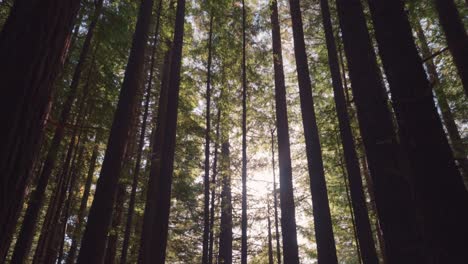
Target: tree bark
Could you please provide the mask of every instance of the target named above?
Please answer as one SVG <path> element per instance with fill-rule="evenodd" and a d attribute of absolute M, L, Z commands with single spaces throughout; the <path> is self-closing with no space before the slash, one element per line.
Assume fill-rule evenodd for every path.
<path fill-rule="evenodd" d="M 352 86 L 354 100 L 357 110 L 359 124 L 372 178 L 374 184 L 376 205 L 385 240 L 386 251 L 389 263 L 420 263 L 422 259 L 422 249 L 420 243 L 420 235 L 415 206 L 410 187 L 409 178 L 409 171 L 400 162 L 400 152 L 393 124 L 392 116 L 387 105 L 387 96 L 384 88 L 376 58 L 368 31 L 361 3 L 357 0 L 348 1 L 337 0 L 337 6 L 343 40 Z"/>
<path fill-rule="evenodd" d="M 145 232 L 145 225 L 150 230 L 148 240 L 144 241 L 142 236 L 142 247 L 139 262 L 145 264 L 149 263 L 162 264 L 165 262 L 170 208 L 172 179 L 174 167 L 174 161 L 176 138 L 178 106 L 179 101 L 180 79 L 180 75 L 182 60 L 182 51 L 184 31 L 185 7 L 185 0 L 178 0 L 177 4 L 173 46 L 171 53 L 171 58 L 169 80 L 168 84 L 166 116 L 165 120 L 163 137 L 164 139 L 161 143 L 161 153 L 165 153 L 160 158 L 160 162 L 153 158 L 150 176 L 154 182 L 149 184 L 148 198 L 145 210 L 145 220 L 143 232 Z M 148 219 L 146 215 L 148 212 Z"/>
<path fill-rule="evenodd" d="M 94 199 L 90 211 L 77 263 L 81 264 L 90 263 L 98 263 L 102 261 L 104 256 L 106 237 L 111 223 L 113 207 L 115 198 L 114 195 L 118 186 L 118 182 L 122 168 L 122 161 L 125 155 L 129 139 L 129 135 L 135 116 L 134 111 L 136 104 L 143 74 L 145 51 L 147 43 L 153 4 L 153 0 L 144 0 L 141 4 L 134 36 L 123 83 L 120 93 L 119 100 L 115 114 L 104 159 L 100 176 L 97 184 Z"/>
<path fill-rule="evenodd" d="M 388 80 L 402 144 L 408 153 L 408 161 L 413 172 L 412 178 L 414 195 L 422 213 L 424 246 L 426 251 L 425 262 L 432 263 L 437 262 L 460 263 L 468 258 L 468 253 L 463 246 L 464 241 L 468 234 L 468 211 L 466 207 L 468 203 L 468 193 L 464 186 L 460 172 L 457 168 L 432 96 L 432 91 L 428 81 L 419 55 L 414 42 L 410 25 L 404 9 L 404 3 L 399 1 L 388 1 L 370 0 L 369 4 L 380 54 Z"/>
<path fill-rule="evenodd" d="M 50 106 L 54 80 L 62 67 L 73 22 L 79 7 L 80 0 L 63 1 L 59 0 L 16 0 L 12 8 L 10 14 L 0 33 L 0 82 L 5 89 L 0 100 L 0 122 L 3 128 L 0 132 L 0 137 L 4 142 L 0 148 L 0 216 L 0 261 L 5 259 L 23 202 L 25 190 L 29 180 L 39 148 Z"/>
<path fill-rule="evenodd" d="M 119 231 L 123 216 L 124 206 L 126 187 L 124 183 L 119 183 L 118 190 L 116 196 L 116 202 L 110 231 L 107 240 L 107 244 L 104 261 L 104 264 L 114 264 L 116 259 L 118 239 L 119 235 Z"/>
<path fill-rule="evenodd" d="M 440 24 L 445 34 L 446 40 L 453 59 L 464 88 L 466 96 L 468 96 L 468 60 L 465 58 L 468 58 L 468 37 L 463 23 L 454 1 L 455 0 L 434 0 L 436 9 L 439 17 Z"/>
<path fill-rule="evenodd" d="M 247 152 L 247 86 L 246 58 L 246 17 L 245 0 L 242 0 L 242 174 L 241 176 L 242 184 L 241 227 L 241 264 L 247 264 L 248 253 L 247 236 L 247 227 L 248 223 L 247 216 Z"/>
<path fill-rule="evenodd" d="M 333 28 L 330 15 L 328 0 L 320 0 L 320 4 L 322 13 L 322 17 L 326 40 L 328 55 L 328 61 L 330 69 L 334 94 L 334 98 L 337 114 L 341 140 L 343 146 L 346 169 L 346 174 L 348 178 L 352 208 L 354 215 L 354 219 L 358 242 L 358 248 L 361 254 L 361 257 L 364 264 L 378 264 L 378 259 L 372 234 L 372 232 L 362 184 L 362 179 L 359 164 L 349 118 L 341 77 L 336 45 L 333 33 Z"/>
<path fill-rule="evenodd" d="M 275 89 L 276 121 L 278 144 L 278 149 L 280 173 L 280 194 L 281 204 L 283 245 L 284 263 L 299 263 L 295 214 L 295 209 L 292 176 L 292 170 L 290 148 L 288 118 L 287 114 L 286 91 L 284 76 L 280 26 L 279 22 L 277 0 L 270 1 L 272 34 L 273 52 L 273 59 L 275 79 Z M 275 173 L 274 158 L 274 133 L 272 130 L 272 140 L 271 144 L 272 152 L 273 174 Z M 278 263 L 280 260 L 280 253 L 278 253 Z M 273 192 L 275 196 L 275 205 L 276 203 L 276 194 Z"/>
<path fill-rule="evenodd" d="M 210 219 L 210 223 L 209 246 L 209 254 L 208 252 L 209 258 L 208 263 L 211 264 L 213 263 L 214 247 L 214 231 L 215 209 L 215 202 L 217 179 L 216 179 L 218 172 L 218 154 L 220 135 L 220 126 L 221 110 L 219 102 L 218 107 L 216 129 L 216 136 L 214 149 L 214 153 L 211 184 Z"/>
<path fill-rule="evenodd" d="M 275 232 L 276 246 L 276 250 L 277 264 L 281 264 L 281 252 L 280 239 L 279 228 L 278 207 L 277 191 L 276 184 L 276 174 L 275 172 L 276 168 L 275 161 L 274 140 L 274 132 L 272 131 L 271 139 L 272 139 L 271 149 L 272 153 L 272 158 L 273 190 L 274 204 L 275 226 Z"/>
<path fill-rule="evenodd" d="M 319 136 L 315 113 L 310 76 L 309 71 L 303 31 L 302 18 L 299 0 L 290 0 L 290 10 L 292 21 L 294 47 L 300 94 L 300 98 L 306 148 L 310 181 L 310 187 L 312 195 L 314 222 L 317 245 L 318 263 L 322 264 L 325 263 L 330 264 L 337 263 L 336 248 L 334 238 L 326 184 Z M 282 222 L 289 216 L 284 214 L 282 209 Z M 281 196 L 281 205 L 285 202 Z M 284 237 L 285 230 L 283 228 L 282 232 Z"/>
<path fill-rule="evenodd" d="M 271 227 L 270 208 L 269 199 L 267 202 L 267 215 L 268 233 L 268 256 L 269 264 L 273 264 L 274 263 L 273 258 L 273 251 L 272 238 Z"/>
<path fill-rule="evenodd" d="M 209 264 L 209 244 L 210 222 L 210 180 L 209 176 L 210 168 L 210 144 L 211 122 L 211 117 L 210 119 L 211 111 L 210 112 L 211 104 L 211 75 L 212 53 L 213 22 L 214 16 L 212 12 L 210 15 L 209 29 L 208 52 L 207 72 L 206 91 L 206 118 L 205 141 L 205 155 L 204 168 L 205 172 L 204 179 L 204 223 L 202 257 L 202 264 Z"/>
<path fill-rule="evenodd" d="M 231 182 L 230 159 L 230 148 L 229 141 L 225 140 L 222 144 L 221 151 L 221 173 L 222 181 L 221 204 L 221 217 L 219 241 L 219 264 L 232 264 L 232 249 L 233 235 L 232 230 L 233 226 L 232 217 L 232 205 Z"/>

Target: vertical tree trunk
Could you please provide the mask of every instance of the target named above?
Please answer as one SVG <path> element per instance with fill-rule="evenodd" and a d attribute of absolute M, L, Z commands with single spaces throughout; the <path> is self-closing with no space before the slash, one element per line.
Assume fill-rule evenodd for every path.
<path fill-rule="evenodd" d="M 336 249 L 335 244 L 325 178 L 323 164 L 320 142 L 316 120 L 307 57 L 305 45 L 300 4 L 300 0 L 290 0 L 290 10 L 292 21 L 294 47 L 300 94 L 300 98 L 306 148 L 310 181 L 310 186 L 312 195 L 314 222 L 317 244 L 318 263 L 322 264 L 325 263 L 330 264 L 337 263 Z M 282 207 L 282 222 L 289 216 L 285 215 Z M 281 205 L 285 202 L 281 196 Z M 281 229 L 284 237 L 285 230 Z"/>
<path fill-rule="evenodd" d="M 247 240 L 247 186 L 247 136 L 246 138 L 247 130 L 247 83 L 246 60 L 246 17 L 245 0 L 242 0 L 242 173 L 241 177 L 242 183 L 242 201 L 241 226 L 241 264 L 247 264 L 247 253 L 248 249 Z"/>
<path fill-rule="evenodd" d="M 215 203 L 217 176 L 218 170 L 217 170 L 219 142 L 220 138 L 220 129 L 221 107 L 218 102 L 218 107 L 216 129 L 216 136 L 214 150 L 213 167 L 211 183 L 210 212 L 210 223 L 209 246 L 209 258 L 208 263 L 211 264 L 213 263 L 214 247 L 214 231 L 215 209 Z"/>
<path fill-rule="evenodd" d="M 456 124 L 445 93 L 441 84 L 439 76 L 435 65 L 433 59 L 430 59 L 425 62 L 430 79 L 431 85 L 436 96 L 441 115 L 448 133 L 454 155 L 462 172 L 465 184 L 468 188 L 468 164 L 467 151 L 465 150 L 464 143 L 459 132 Z M 415 25 L 416 31 L 420 44 L 421 53 L 423 57 L 428 58 L 431 56 L 431 52 L 428 43 L 421 25 L 419 21 Z"/>
<path fill-rule="evenodd" d="M 273 258 L 273 251 L 272 238 L 271 227 L 270 208 L 269 200 L 267 200 L 267 215 L 268 233 L 268 254 L 269 264 L 273 264 L 274 263 Z"/>
<path fill-rule="evenodd" d="M 371 41 L 367 28 L 362 6 L 359 0 L 337 0 L 337 7 L 347 61 L 352 85 L 354 100 L 357 110 L 359 125 L 375 190 L 375 198 L 378 214 L 384 235 L 387 256 L 390 263 L 420 263 L 422 259 L 422 253 L 420 243 L 420 235 L 413 198 L 408 180 L 410 172 L 400 163 L 399 154 L 399 148 L 395 133 L 391 114 L 387 105 L 387 98 Z"/>
<path fill-rule="evenodd" d="M 92 183 L 99 153 L 99 145 L 101 137 L 100 134 L 102 132 L 96 132 L 93 150 L 86 179 L 84 190 L 77 216 L 75 227 L 72 237 L 71 245 L 66 258 L 66 264 L 75 264 L 76 255 L 81 234 L 84 220 Z"/>
<path fill-rule="evenodd" d="M 129 138 L 129 133 L 133 123 L 135 108 L 143 74 L 145 52 L 150 24 L 153 4 L 153 0 L 144 0 L 140 6 L 139 14 L 128 62 L 122 87 L 120 92 L 118 105 L 115 114 L 104 159 L 100 176 L 97 184 L 94 199 L 90 211 L 86 227 L 82 241 L 82 246 L 78 258 L 78 263 L 82 264 L 89 263 L 98 263 L 102 261 L 104 256 L 106 237 L 111 223 L 113 207 L 115 198 L 114 195 L 118 186 L 118 181 L 122 168 L 122 161 L 125 155 Z"/>
<path fill-rule="evenodd" d="M 149 186 L 147 205 L 145 209 L 145 221 L 144 225 L 150 225 L 149 240 L 143 242 L 140 257 L 140 262 L 145 264 L 149 263 L 162 264 L 165 262 L 170 208 L 172 178 L 173 174 L 176 137 L 180 82 L 180 75 L 182 60 L 182 51 L 184 31 L 185 7 L 185 0 L 178 0 L 177 5 L 173 46 L 171 54 L 170 72 L 168 86 L 167 96 L 166 121 L 164 127 L 163 140 L 161 145 L 161 153 L 165 153 L 160 158 L 160 169 L 158 172 L 159 164 L 153 158 L 150 178 L 155 177 L 154 182 L 154 190 Z M 148 219 L 146 215 L 148 212 Z"/>
<path fill-rule="evenodd" d="M 346 174 L 348 178 L 352 205 L 352 211 L 354 214 L 355 225 L 358 241 L 358 247 L 364 264 L 379 264 L 374 242 L 362 184 L 362 179 L 358 160 L 345 99 L 344 91 L 340 74 L 340 68 L 337 53 L 337 48 L 335 42 L 329 8 L 328 0 L 320 0 L 320 4 L 322 13 L 322 17 L 326 40 L 328 55 L 328 59 L 332 80 L 334 94 L 334 98 L 338 119 L 341 141 L 343 146 L 346 169 Z"/>
<path fill-rule="evenodd" d="M 271 141 L 272 163 L 273 185 L 274 208 L 275 224 L 275 230 L 276 248 L 276 252 L 277 264 L 281 264 L 281 252 L 280 239 L 279 228 L 278 207 L 277 191 L 276 184 L 276 174 L 275 172 L 276 168 L 275 161 L 274 140 L 274 131 L 272 131 L 271 136 Z"/>
<path fill-rule="evenodd" d="M 232 230 L 233 226 L 232 219 L 232 206 L 231 183 L 230 158 L 230 148 L 229 141 L 225 140 L 222 144 L 221 157 L 221 166 L 222 174 L 221 172 L 222 181 L 221 204 L 221 215 L 219 249 L 219 264 L 232 264 L 232 247 L 233 237 Z"/>
<path fill-rule="evenodd" d="M 121 256 L 120 260 L 120 264 L 126 264 L 127 260 L 127 255 L 128 249 L 130 242 L 130 237 L 132 229 L 134 212 L 135 208 L 136 192 L 141 166 L 141 162 L 147 125 L 147 121 L 149 113 L 149 106 L 150 102 L 152 85 L 154 73 L 156 53 L 156 49 L 158 45 L 159 30 L 162 7 L 162 0 L 158 1 L 158 6 L 156 16 L 156 24 L 154 34 L 154 41 L 152 49 L 150 67 L 150 72 L 146 92 L 146 96 L 145 101 L 143 118 L 139 141 L 138 146 L 138 151 L 136 159 L 135 168 L 133 174 L 132 188 L 130 198 L 127 215 L 126 226 L 125 230 Z"/>
<path fill-rule="evenodd" d="M 281 204 L 284 263 L 299 263 L 295 215 L 295 209 L 292 178 L 292 170 L 290 148 L 288 120 L 287 112 L 286 93 L 283 65 L 280 27 L 278 13 L 277 1 L 273 0 L 270 4 L 271 14 L 272 37 L 273 49 L 273 58 L 275 78 L 275 89 L 276 121 L 278 144 L 280 175 L 280 194 Z M 271 141 L 272 152 L 273 174 L 275 173 L 274 158 L 274 133 L 272 130 L 272 143 Z M 280 257 L 278 252 L 278 262 L 281 262 Z M 276 194 L 274 191 L 275 201 L 276 205 Z"/>
<path fill-rule="evenodd" d="M 104 260 L 104 264 L 114 264 L 116 261 L 118 239 L 119 235 L 119 231 L 123 216 L 124 206 L 126 187 L 124 183 L 119 183 L 118 190 L 116 196 L 116 200 L 114 212 L 110 230 L 109 235 L 107 239 L 107 246 Z"/>
<path fill-rule="evenodd" d="M 408 152 L 408 160 L 413 172 L 411 180 L 414 186 L 413 190 L 419 207 L 422 211 L 424 244 L 426 252 L 426 263 L 437 262 L 460 263 L 468 258 L 468 252 L 463 248 L 464 241 L 468 234 L 468 210 L 466 206 L 468 202 L 468 193 L 464 186 L 460 172 L 457 168 L 432 96 L 432 92 L 414 42 L 409 21 L 406 15 L 403 2 L 395 1 L 388 2 L 371 0 L 369 4 L 379 50 L 392 94 L 392 99 L 400 134 L 401 142 Z"/>
<path fill-rule="evenodd" d="M 210 180 L 209 176 L 210 166 L 210 142 L 211 124 L 210 117 L 211 113 L 210 109 L 211 101 L 211 75 L 212 53 L 213 22 L 214 16 L 212 12 L 210 15 L 209 29 L 208 52 L 207 72 L 206 91 L 206 118 L 205 141 L 205 155 L 204 168 L 205 172 L 204 179 L 204 226 L 203 237 L 202 260 L 202 264 L 209 264 L 209 244 L 210 222 L 210 213 L 209 209 L 210 203 Z"/>
<path fill-rule="evenodd" d="M 466 94 L 468 97 L 468 37 L 463 23 L 454 1 L 455 0 L 434 0 L 439 18 L 440 24 L 444 32 L 448 46 L 453 58 L 454 63 L 457 68 L 460 77 Z"/>
<path fill-rule="evenodd" d="M 0 102 L 0 122 L 3 128 L 0 132 L 0 137 L 4 142 L 0 148 L 0 222 L 0 261 L 3 261 L 6 256 L 20 211 L 23 204 L 24 193 L 32 171 L 43 133 L 43 129 L 45 124 L 50 106 L 53 83 L 62 66 L 74 18 L 79 7 L 80 0 L 63 1 L 59 0 L 19 0 L 14 3 L 9 16 L 0 33 L 0 82 L 4 89 Z"/>

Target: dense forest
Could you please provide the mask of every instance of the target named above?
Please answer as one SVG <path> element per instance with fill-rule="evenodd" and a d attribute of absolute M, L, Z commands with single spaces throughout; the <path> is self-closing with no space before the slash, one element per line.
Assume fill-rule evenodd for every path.
<path fill-rule="evenodd" d="M 0 263 L 95 264 L 129 263 L 278 264 L 459 264 L 468 263 L 468 0 L 73 0 L 0 0 L 0 181 Z"/>

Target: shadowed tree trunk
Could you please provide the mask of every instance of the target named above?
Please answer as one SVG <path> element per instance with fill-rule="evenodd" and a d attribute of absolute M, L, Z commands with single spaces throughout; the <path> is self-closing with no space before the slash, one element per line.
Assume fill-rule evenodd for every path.
<path fill-rule="evenodd" d="M 213 167 L 211 183 L 210 212 L 210 223 L 209 246 L 209 258 L 208 263 L 211 264 L 213 263 L 214 247 L 214 231 L 215 209 L 215 202 L 217 179 L 216 179 L 218 172 L 217 166 L 218 164 L 218 154 L 220 135 L 220 128 L 221 108 L 218 102 L 218 107 L 216 129 L 216 136 L 214 150 Z"/>
<path fill-rule="evenodd" d="M 153 157 L 151 164 L 150 180 L 148 194 L 147 205 L 145 209 L 145 216 L 143 232 L 149 231 L 144 240 L 142 235 L 142 244 L 139 258 L 139 262 L 146 264 L 148 263 L 161 264 L 165 263 L 170 208 L 172 179 L 174 167 L 174 162 L 176 137 L 180 82 L 180 75 L 182 60 L 182 51 L 184 31 L 185 9 L 185 0 L 178 0 L 177 4 L 173 45 L 171 53 L 171 58 L 167 96 L 167 101 L 166 116 L 163 127 L 164 130 L 162 144 L 154 143 L 156 145 L 160 146 L 162 155 L 160 156 L 160 161 L 155 159 L 159 157 Z"/>
<path fill-rule="evenodd" d="M 116 259 L 118 239 L 120 226 L 122 222 L 123 216 L 125 196 L 126 189 L 125 184 L 121 182 L 118 187 L 118 190 L 116 196 L 116 202 L 110 231 L 107 240 L 107 244 L 104 261 L 104 264 L 114 264 Z"/>
<path fill-rule="evenodd" d="M 275 172 L 276 168 L 275 161 L 274 140 L 274 132 L 272 129 L 271 140 L 272 164 L 273 184 L 273 189 L 274 205 L 275 227 L 276 252 L 277 264 L 281 264 L 281 252 L 280 239 L 279 229 L 278 208 L 277 190 L 276 185 L 276 174 Z"/>
<path fill-rule="evenodd" d="M 134 110 L 137 104 L 138 92 L 140 88 L 143 75 L 145 52 L 150 24 L 153 4 L 153 0 L 144 0 L 140 6 L 136 27 L 128 62 L 122 87 L 120 92 L 119 99 L 112 126 L 104 159 L 100 176 L 97 184 L 94 199 L 90 211 L 77 263 L 83 264 L 92 263 L 98 263 L 103 261 L 107 233 L 111 223 L 113 208 L 115 199 L 114 195 L 118 186 L 118 182 L 122 169 L 122 161 L 125 155 L 129 139 L 129 134 L 135 117 Z"/>
<path fill-rule="evenodd" d="M 0 84 L 6 88 L 0 99 L 0 122 L 2 126 L 0 133 L 3 143 L 0 148 L 0 216 L 0 261 L 4 261 L 7 253 L 19 214 L 23 204 L 24 193 L 30 177 L 39 148 L 50 106 L 54 80 L 63 66 L 70 34 L 80 1 L 76 0 L 65 1 L 59 0 L 16 0 L 0 33 Z"/>
<path fill-rule="evenodd" d="M 466 96 L 468 96 L 468 37 L 462 20 L 455 4 L 454 0 L 434 0 L 436 9 L 439 17 L 440 24 L 444 32 L 448 46 L 453 58 L 454 63 L 457 69 L 465 91 Z"/>
<path fill-rule="evenodd" d="M 310 180 L 310 187 L 312 195 L 314 222 L 317 245 L 318 263 L 322 264 L 326 263 L 331 264 L 337 263 L 336 248 L 334 238 L 326 184 L 325 179 L 321 149 L 316 119 L 312 94 L 312 90 L 305 45 L 300 4 L 300 0 L 290 0 L 290 11 L 292 22 L 295 56 L 298 79 L 301 108 L 308 165 L 308 169 Z M 285 215 L 282 207 L 282 222 L 289 216 Z M 281 205 L 285 202 L 281 196 Z M 286 231 L 282 229 L 283 236 Z"/>
<path fill-rule="evenodd" d="M 273 258 L 273 251 L 272 238 L 271 227 L 270 208 L 269 200 L 267 200 L 267 214 L 268 232 L 268 254 L 269 264 L 273 264 L 274 263 Z"/>
<path fill-rule="evenodd" d="M 362 184 L 362 179 L 356 150 L 355 146 L 345 99 L 344 91 L 340 74 L 340 68 L 338 58 L 337 49 L 333 33 L 333 29 L 330 14 L 328 0 L 320 0 L 320 3 L 328 53 L 328 61 L 330 69 L 334 94 L 334 98 L 337 114 L 342 145 L 343 145 L 345 163 L 346 167 L 346 172 L 348 179 L 351 199 L 352 209 L 354 216 L 355 227 L 358 241 L 358 248 L 361 254 L 361 257 L 364 264 L 378 264 L 378 259 L 372 234 L 371 227 Z"/>
<path fill-rule="evenodd" d="M 284 263 L 299 263 L 296 227 L 294 196 L 293 192 L 292 175 L 288 120 L 287 111 L 286 92 L 284 76 L 281 41 L 281 35 L 278 14 L 277 0 L 270 1 L 272 34 L 274 73 L 275 75 L 275 89 L 276 121 L 278 144 L 280 176 L 280 194 L 281 204 L 283 245 Z M 273 173 L 275 173 L 274 156 L 274 133 L 272 130 L 272 151 Z M 275 197 L 275 205 L 276 203 L 276 194 L 273 189 L 273 194 Z M 278 262 L 280 262 L 280 253 L 278 253 Z"/>
<path fill-rule="evenodd" d="M 204 168 L 205 172 L 204 179 L 204 226 L 203 237 L 202 260 L 203 264 L 209 264 L 209 244 L 210 222 L 210 213 L 209 209 L 210 203 L 210 180 L 209 176 L 210 166 L 210 142 L 211 124 L 210 117 L 211 113 L 210 109 L 211 105 L 211 75 L 212 53 L 213 21 L 214 17 L 213 14 L 210 14 L 209 30 L 208 51 L 207 73 L 206 90 L 206 117 L 205 140 L 205 155 Z"/>
<path fill-rule="evenodd" d="M 232 230 L 233 226 L 232 217 L 232 206 L 231 183 L 230 156 L 230 148 L 229 141 L 227 140 L 223 142 L 221 149 L 221 173 L 222 181 L 221 204 L 221 217 L 219 241 L 219 264 L 232 264 L 232 249 L 233 235 Z"/>
<path fill-rule="evenodd" d="M 408 152 L 408 161 L 413 172 L 412 178 L 414 194 L 423 217 L 423 232 L 425 251 L 425 262 L 430 263 L 438 262 L 461 263 L 467 259 L 468 254 L 463 245 L 468 234 L 468 210 L 466 206 L 468 202 L 468 193 L 464 186 L 460 172 L 457 168 L 432 96 L 432 90 L 427 79 L 423 66 L 414 42 L 410 25 L 404 9 L 404 3 L 397 1 L 387 1 L 370 0 L 369 4 L 380 54 L 392 94 L 392 101 L 399 127 L 399 132 L 402 144 Z"/>
<path fill-rule="evenodd" d="M 423 259 L 415 207 L 408 179 L 408 170 L 400 163 L 398 143 L 396 137 L 391 114 L 387 105 L 387 96 L 385 91 L 369 34 L 361 4 L 359 0 L 337 0 L 338 15 L 342 32 L 343 43 L 351 80 L 354 99 L 357 111 L 360 130 L 369 164 L 370 173 L 374 184 L 375 198 L 378 214 L 385 240 L 386 251 L 389 263 L 420 263 Z"/>

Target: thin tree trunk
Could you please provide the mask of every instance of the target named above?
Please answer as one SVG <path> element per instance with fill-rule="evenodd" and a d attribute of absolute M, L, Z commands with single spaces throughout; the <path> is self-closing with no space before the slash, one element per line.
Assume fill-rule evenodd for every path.
<path fill-rule="evenodd" d="M 275 161 L 274 140 L 274 131 L 272 131 L 271 139 L 272 139 L 271 149 L 272 153 L 272 163 L 273 185 L 273 190 L 274 204 L 275 226 L 276 251 L 277 263 L 281 264 L 281 253 L 280 238 L 279 229 L 278 208 L 277 190 L 276 185 L 276 168 Z"/>
<path fill-rule="evenodd" d="M 104 264 L 114 264 L 116 259 L 118 239 L 119 235 L 119 231 L 123 216 L 124 206 L 126 187 L 124 183 L 119 183 L 118 190 L 116 196 L 116 202 L 110 231 L 107 240 L 107 244 L 104 261 Z"/>
<path fill-rule="evenodd" d="M 301 107 L 308 164 L 308 168 L 310 180 L 310 187 L 312 195 L 314 222 L 317 244 L 318 263 L 323 264 L 323 263 L 332 264 L 337 263 L 336 248 L 334 238 L 326 184 L 319 136 L 315 113 L 310 76 L 309 71 L 303 31 L 302 18 L 299 0 L 290 0 L 290 10 L 292 22 L 294 45 L 296 64 L 300 94 Z M 284 214 L 282 209 L 282 222 L 289 216 Z M 281 204 L 286 202 L 281 198 Z M 283 237 L 285 230 L 282 229 Z"/>
<path fill-rule="evenodd" d="M 216 136 L 214 150 L 213 167 L 211 183 L 210 212 L 210 223 L 209 246 L 209 259 L 208 263 L 211 264 L 213 263 L 214 247 L 214 231 L 215 209 L 215 203 L 217 176 L 218 170 L 217 170 L 219 142 L 220 138 L 220 128 L 221 108 L 218 102 L 218 107 L 216 129 Z"/>
<path fill-rule="evenodd" d="M 468 202 L 468 193 L 464 186 L 460 172 L 457 168 L 432 96 L 432 91 L 414 42 L 410 25 L 404 9 L 404 2 L 390 1 L 385 2 L 370 0 L 369 4 L 380 54 L 388 80 L 402 144 L 408 153 L 408 161 L 413 172 L 412 178 L 414 194 L 423 217 L 423 231 L 426 262 L 431 263 L 437 262 L 460 263 L 468 259 L 468 253 L 463 245 L 468 234 L 468 210 L 466 206 Z"/>
<path fill-rule="evenodd" d="M 458 11 L 454 0 L 434 0 L 436 9 L 439 17 L 440 24 L 445 34 L 446 40 L 453 59 L 464 88 L 466 96 L 468 96 L 468 37 L 462 20 Z"/>
<path fill-rule="evenodd" d="M 241 219 L 241 264 L 247 264 L 248 245 L 247 244 L 247 227 L 248 223 L 247 216 L 247 152 L 247 86 L 246 58 L 246 17 L 245 0 L 242 0 L 242 173 L 241 177 L 242 183 L 242 203 L 241 210 L 242 208 Z"/>
<path fill-rule="evenodd" d="M 294 197 L 292 179 L 292 170 L 290 148 L 288 119 L 287 112 L 286 91 L 283 66 L 280 25 L 279 22 L 277 1 L 273 0 L 270 4 L 271 14 L 272 35 L 273 49 L 273 58 L 275 78 L 275 92 L 276 120 L 280 174 L 280 191 L 282 222 L 283 250 L 284 254 L 284 263 L 299 263 L 296 227 Z M 275 174 L 274 153 L 274 133 L 272 130 L 272 140 L 271 144 L 272 152 L 272 157 L 273 175 Z M 278 261 L 280 264 L 280 254 L 278 245 Z M 276 195 L 274 191 L 275 201 L 275 207 L 277 206 Z"/>
<path fill-rule="evenodd" d="M 10 87 L 4 90 L 0 100 L 0 122 L 2 126 L 0 133 L 3 143 L 0 148 L 0 222 L 0 261 L 4 261 L 10 245 L 11 240 L 23 203 L 24 195 L 39 149 L 45 123 L 49 112 L 54 81 L 63 65 L 63 58 L 66 53 L 69 37 L 79 6 L 80 0 L 63 1 L 59 0 L 16 0 L 0 33 L 0 82 L 3 87 Z"/>
<path fill-rule="evenodd" d="M 232 217 L 232 205 L 231 182 L 230 159 L 230 148 L 229 141 L 225 140 L 222 144 L 221 159 L 221 166 L 222 174 L 221 172 L 222 181 L 221 204 L 221 217 L 219 241 L 219 264 L 232 264 L 232 249 L 233 235 L 232 230 L 233 226 Z"/>
<path fill-rule="evenodd" d="M 328 59 L 332 80 L 334 94 L 334 98 L 338 119 L 340 134 L 340 138 L 343 146 L 346 169 L 346 174 L 348 178 L 350 191 L 352 208 L 351 210 L 354 214 L 353 218 L 358 240 L 358 249 L 364 264 L 378 264 L 378 259 L 372 234 L 372 232 L 362 184 L 362 179 L 357 155 L 346 104 L 345 96 L 340 74 L 340 69 L 335 41 L 333 34 L 333 28 L 330 15 L 328 0 L 320 0 L 324 30 L 326 39 L 328 55 Z"/>
<path fill-rule="evenodd" d="M 129 134 L 135 117 L 134 110 L 137 104 L 138 92 L 141 86 L 141 82 L 143 75 L 145 52 L 150 24 L 153 4 L 153 0 L 145 0 L 141 3 L 136 28 L 123 83 L 119 96 L 119 100 L 115 114 L 104 159 L 100 176 L 97 184 L 94 199 L 90 211 L 77 263 L 82 264 L 103 262 L 107 234 L 111 223 L 113 208 L 115 199 L 114 195 L 118 186 L 118 182 L 122 169 L 122 161 L 125 155 L 129 139 Z"/>
<path fill-rule="evenodd" d="M 430 59 L 425 62 L 430 79 L 431 85 L 436 96 L 438 105 L 440 109 L 441 115 L 448 133 L 448 135 L 455 158 L 458 162 L 459 168 L 461 169 L 465 184 L 468 189 L 468 163 L 467 152 L 465 149 L 464 144 L 456 124 L 445 93 L 441 86 L 441 82 L 435 65 L 433 59 Z M 421 25 L 419 21 L 415 24 L 416 32 L 420 43 L 421 53 L 424 58 L 430 57 L 431 53 L 428 43 Z"/>
<path fill-rule="evenodd" d="M 273 258 L 273 250 L 272 239 L 271 226 L 270 211 L 270 207 L 269 200 L 267 200 L 267 214 L 268 232 L 268 254 L 269 264 L 273 264 L 274 263 Z"/>
<path fill-rule="evenodd" d="M 208 52 L 207 72 L 206 91 L 206 118 L 205 141 L 205 155 L 204 168 L 205 172 L 204 179 L 204 228 L 203 235 L 202 258 L 202 264 L 209 264 L 209 244 L 210 222 L 210 180 L 209 176 L 210 168 L 210 144 L 211 122 L 211 117 L 210 119 L 211 111 L 210 112 L 211 104 L 211 75 L 212 53 L 213 22 L 214 16 L 212 12 L 210 15 L 209 29 Z"/>
<path fill-rule="evenodd" d="M 150 183 L 149 187 L 147 205 L 145 209 L 145 218 L 143 232 L 146 232 L 145 225 L 150 232 L 146 236 L 145 242 L 142 235 L 142 246 L 139 262 L 146 264 L 148 263 L 161 264 L 165 263 L 170 208 L 172 179 L 174 167 L 174 161 L 176 138 L 178 106 L 179 101 L 180 79 L 180 75 L 182 60 L 182 51 L 184 31 L 185 7 L 185 0 L 178 0 L 177 5 L 173 45 L 171 53 L 170 74 L 168 83 L 166 116 L 163 127 L 164 131 L 162 144 L 155 144 L 161 146 L 161 152 L 165 154 L 160 157 L 160 162 L 153 159 L 150 175 L 154 182 Z"/>
<path fill-rule="evenodd" d="M 337 0 L 337 7 L 344 45 L 352 86 L 355 105 L 356 105 L 360 130 L 364 145 L 375 190 L 375 198 L 379 219 L 382 226 L 389 263 L 420 263 L 422 259 L 422 249 L 420 245 L 420 234 L 415 207 L 408 180 L 409 172 L 400 162 L 399 156 L 400 152 L 394 129 L 391 113 L 387 105 L 387 98 L 371 41 L 367 28 L 362 6 L 359 0 Z"/>

